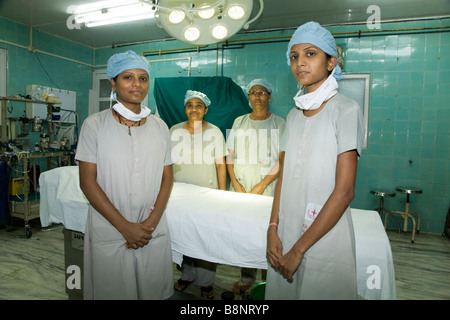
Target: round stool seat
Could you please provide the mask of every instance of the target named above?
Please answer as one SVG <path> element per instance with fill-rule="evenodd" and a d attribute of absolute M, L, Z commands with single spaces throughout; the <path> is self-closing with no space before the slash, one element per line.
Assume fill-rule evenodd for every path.
<path fill-rule="evenodd" d="M 390 215 L 393 218 L 396 223 L 398 227 L 399 233 L 401 229 L 401 228 L 400 224 L 397 218 L 393 215 L 391 211 L 384 207 L 384 197 L 393 197 L 397 194 L 394 192 L 388 191 L 381 189 L 372 189 L 371 188 L 370 193 L 381 198 L 379 198 L 380 203 L 378 208 L 374 209 L 379 213 L 381 219 L 384 211 L 386 213 L 385 218 L 385 230 L 386 228 L 387 223 L 387 219 Z"/>
<path fill-rule="evenodd" d="M 369 192 L 377 196 L 386 197 L 394 197 L 395 195 L 396 194 L 392 192 L 388 192 L 384 190 L 374 189 L 373 189 Z"/>
<path fill-rule="evenodd" d="M 422 193 L 422 189 L 414 187 L 409 187 L 399 186 L 401 187 L 396 187 L 396 190 L 403 193 L 408 194 L 418 194 Z"/>
<path fill-rule="evenodd" d="M 416 212 L 410 212 L 410 196 L 414 194 L 422 194 L 422 189 L 415 187 L 403 186 L 399 186 L 395 188 L 399 192 L 406 194 L 405 212 L 399 211 L 393 211 L 393 212 L 401 215 L 404 219 L 404 223 L 403 230 L 407 232 L 408 224 L 408 219 L 411 219 L 413 224 L 412 237 L 411 242 L 414 243 L 415 232 L 419 233 L 420 227 L 420 215 Z M 416 225 L 416 221 L 413 215 L 417 216 L 417 228 Z"/>

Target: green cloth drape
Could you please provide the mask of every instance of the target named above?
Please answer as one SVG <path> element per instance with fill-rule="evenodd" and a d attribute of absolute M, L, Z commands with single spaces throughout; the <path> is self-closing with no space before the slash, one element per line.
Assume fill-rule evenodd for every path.
<path fill-rule="evenodd" d="M 184 100 L 187 89 L 203 92 L 212 102 L 204 119 L 220 128 L 226 139 L 226 130 L 231 128 L 234 121 L 238 116 L 251 112 L 247 96 L 240 87 L 228 77 L 169 77 L 165 78 L 155 78 L 154 95 L 159 115 L 165 122 L 169 128 L 176 124 L 188 120 L 184 110 Z"/>

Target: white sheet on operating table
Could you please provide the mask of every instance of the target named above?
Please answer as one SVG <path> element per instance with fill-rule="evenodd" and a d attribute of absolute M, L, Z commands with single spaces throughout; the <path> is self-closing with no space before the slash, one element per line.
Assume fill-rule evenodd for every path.
<path fill-rule="evenodd" d="M 62 223 L 68 229 L 85 233 L 85 228 L 89 203 L 80 188 L 79 179 L 79 170 L 78 166 L 67 166 L 49 170 L 41 174 L 39 179 L 40 191 L 40 218 L 42 226 L 45 227 L 53 223 Z"/>
<path fill-rule="evenodd" d="M 166 209 L 172 241 L 172 247 L 174 254 L 174 261 L 180 264 L 182 254 L 192 257 L 214 262 L 244 267 L 260 268 L 267 269 L 266 250 L 266 233 L 272 205 L 273 198 L 271 197 L 216 190 L 177 182 L 174 187 Z"/>
<path fill-rule="evenodd" d="M 271 197 L 216 190 L 183 183 L 175 183 L 165 212 L 169 225 L 172 245 L 173 261 L 180 264 L 184 255 L 209 261 L 230 265 L 266 269 L 266 237 L 273 198 Z M 395 275 L 390 244 L 377 211 L 355 209 L 351 209 L 355 232 L 358 294 L 365 299 L 396 299 Z M 89 203 L 79 188 L 78 166 L 56 168 L 40 174 L 40 217 L 43 228 L 53 223 L 62 223 L 66 229 L 84 233 Z"/>
<path fill-rule="evenodd" d="M 395 273 L 393 266 L 393 258 L 390 243 L 378 212 L 374 211 L 355 209 L 351 209 L 354 227 L 357 263 L 357 280 L 358 294 L 368 300 L 379 299 L 396 299 Z"/>

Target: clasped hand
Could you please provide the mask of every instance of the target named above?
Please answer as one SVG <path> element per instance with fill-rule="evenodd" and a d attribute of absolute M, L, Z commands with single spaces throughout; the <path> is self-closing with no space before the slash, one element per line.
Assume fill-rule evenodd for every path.
<path fill-rule="evenodd" d="M 288 281 L 292 282 L 294 273 L 296 272 L 300 265 L 303 259 L 303 254 L 299 253 L 292 249 L 284 255 L 282 253 L 282 244 L 275 230 L 268 230 L 267 252 L 267 256 L 268 260 L 272 267 L 280 272 Z"/>
<path fill-rule="evenodd" d="M 147 245 L 152 237 L 152 234 L 155 228 L 147 225 L 143 223 L 128 222 L 127 226 L 122 233 L 126 241 L 125 246 L 129 249 L 137 249 Z"/>
<path fill-rule="evenodd" d="M 256 184 L 250 192 L 248 192 L 249 193 L 262 195 L 265 190 L 265 186 L 260 182 L 261 183 Z M 232 187 L 234 187 L 236 192 L 244 193 L 248 193 L 247 192 L 246 189 L 238 182 Z"/>

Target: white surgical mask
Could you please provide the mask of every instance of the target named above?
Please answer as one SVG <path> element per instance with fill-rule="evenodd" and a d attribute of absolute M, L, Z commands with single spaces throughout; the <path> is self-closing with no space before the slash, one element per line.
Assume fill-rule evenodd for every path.
<path fill-rule="evenodd" d="M 320 87 L 314 91 L 303 95 L 303 88 L 295 95 L 294 100 L 296 105 L 299 109 L 306 110 L 313 110 L 317 109 L 321 106 L 323 102 L 327 100 L 333 96 L 337 93 L 338 84 L 334 76 L 335 68 L 326 80 L 322 83 Z"/>
<path fill-rule="evenodd" d="M 116 104 L 115 104 L 111 107 L 123 117 L 129 120 L 134 121 L 138 121 L 142 119 L 147 117 L 150 113 L 151 111 L 148 107 L 144 106 L 141 105 L 141 110 L 139 114 L 137 114 L 133 112 L 124 106 L 123 104 L 116 100 Z M 110 105 L 111 105 L 113 99 L 116 99 L 116 95 L 115 92 L 111 92 L 111 96 Z"/>

